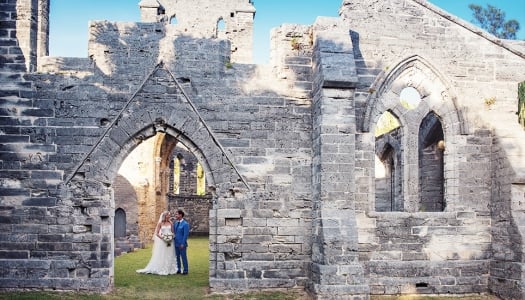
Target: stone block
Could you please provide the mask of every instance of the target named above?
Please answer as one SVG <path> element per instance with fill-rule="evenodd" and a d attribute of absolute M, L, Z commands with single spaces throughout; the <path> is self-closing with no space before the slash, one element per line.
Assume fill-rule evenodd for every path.
<path fill-rule="evenodd" d="M 22 205 L 27 206 L 35 206 L 52 207 L 56 206 L 57 199 L 54 197 L 33 197 L 24 201 L 23 200 Z"/>
<path fill-rule="evenodd" d="M 0 251 L 0 259 L 4 260 L 7 259 L 29 259 L 29 252 L 28 250 L 25 250 L 21 251 Z"/>

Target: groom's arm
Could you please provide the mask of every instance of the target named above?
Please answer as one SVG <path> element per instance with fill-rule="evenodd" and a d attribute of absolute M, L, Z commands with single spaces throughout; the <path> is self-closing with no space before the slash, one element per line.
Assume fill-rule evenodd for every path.
<path fill-rule="evenodd" d="M 183 228 L 183 239 L 185 245 L 187 242 L 187 240 L 189 236 L 189 228 L 190 226 L 188 222 L 185 222 L 186 227 L 185 225 Z"/>

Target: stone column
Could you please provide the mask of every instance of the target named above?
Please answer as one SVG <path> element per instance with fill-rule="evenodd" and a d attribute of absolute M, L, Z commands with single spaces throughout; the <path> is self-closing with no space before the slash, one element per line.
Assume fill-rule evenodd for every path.
<path fill-rule="evenodd" d="M 368 299 L 369 289 L 364 276 L 362 267 L 358 260 L 358 233 L 356 221 L 354 191 L 355 193 L 355 142 L 356 122 L 353 95 L 358 80 L 350 36 L 338 19 L 330 18 L 318 18 L 314 27 L 314 37 L 315 45 L 314 52 L 313 139 L 314 143 L 313 174 L 314 215 L 312 261 L 312 274 L 310 290 L 320 299 Z"/>
<path fill-rule="evenodd" d="M 16 1 L 16 33 L 18 44 L 23 54 L 25 61 L 27 71 L 32 73 L 36 68 L 37 29 L 38 15 L 38 1 L 35 0 Z"/>
<path fill-rule="evenodd" d="M 38 25 L 37 48 L 36 53 L 37 57 L 37 61 L 39 57 L 49 56 L 49 4 L 50 6 L 49 0 L 39 0 L 38 5 Z"/>

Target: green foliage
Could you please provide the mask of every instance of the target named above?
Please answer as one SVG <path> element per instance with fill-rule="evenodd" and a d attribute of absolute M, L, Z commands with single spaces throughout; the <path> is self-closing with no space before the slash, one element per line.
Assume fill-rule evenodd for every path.
<path fill-rule="evenodd" d="M 487 108 L 491 108 L 496 102 L 496 98 L 494 97 L 489 97 L 484 99 L 484 103 Z"/>
<path fill-rule="evenodd" d="M 519 122 L 525 130 L 525 81 L 518 84 L 518 116 Z"/>
<path fill-rule="evenodd" d="M 499 38 L 506 39 L 516 39 L 516 35 L 519 29 L 520 29 L 520 25 L 518 21 L 513 19 L 506 21 L 505 18 L 505 12 L 498 8 L 493 6 L 489 5 L 485 8 L 474 4 L 470 4 L 469 7 L 472 11 L 474 19 L 473 22 L 479 25 L 483 29 L 494 35 Z"/>
<path fill-rule="evenodd" d="M 375 138 L 389 132 L 401 126 L 398 120 L 393 114 L 388 111 L 387 111 L 382 114 L 377 123 L 374 134 L 375 134 Z"/>
<path fill-rule="evenodd" d="M 300 50 L 301 46 L 298 40 L 294 37 L 295 38 L 292 38 L 290 42 L 291 44 L 291 48 L 294 50 Z"/>

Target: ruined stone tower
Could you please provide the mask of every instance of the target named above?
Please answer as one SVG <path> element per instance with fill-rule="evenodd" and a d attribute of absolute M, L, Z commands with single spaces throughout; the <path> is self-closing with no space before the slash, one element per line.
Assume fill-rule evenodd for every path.
<path fill-rule="evenodd" d="M 231 56 L 232 62 L 245 63 L 252 63 L 253 35 L 253 22 L 255 14 L 255 9 L 251 0 L 235 0 L 219 1 L 197 0 L 192 1 L 154 0 L 142 0 L 139 4 L 141 11 L 141 22 L 160 22 L 165 24 L 169 24 L 173 27 L 171 33 L 179 35 L 187 35 L 192 37 L 214 39 L 228 39 L 231 43 Z"/>
<path fill-rule="evenodd" d="M 213 205 L 209 211 L 210 289 L 217 292 L 283 288 L 303 288 L 319 299 L 368 299 L 370 294 L 440 294 L 493 293 L 505 299 L 525 298 L 524 232 L 525 224 L 525 132 L 516 117 L 518 83 L 525 80 L 525 45 L 521 42 L 500 40 L 422 0 L 342 1 L 339 18 L 319 17 L 313 25 L 284 25 L 272 30 L 272 60 L 269 66 L 249 65 L 254 5 L 247 1 L 184 1 L 140 1 L 142 23 L 90 22 L 88 58 L 47 57 L 49 0 L 12 0 L 0 2 L 0 104 L 0 268 L 1 289 L 45 289 L 107 291 L 113 287 L 115 188 L 119 168 L 137 146 L 155 140 L 159 170 L 168 165 L 168 154 L 179 142 L 202 164 Z M 167 199 L 164 184 L 150 196 L 161 203 Z M 419 102 L 410 102 L 402 96 L 407 90 L 418 96 Z M 206 7 L 206 18 L 194 9 Z"/>

